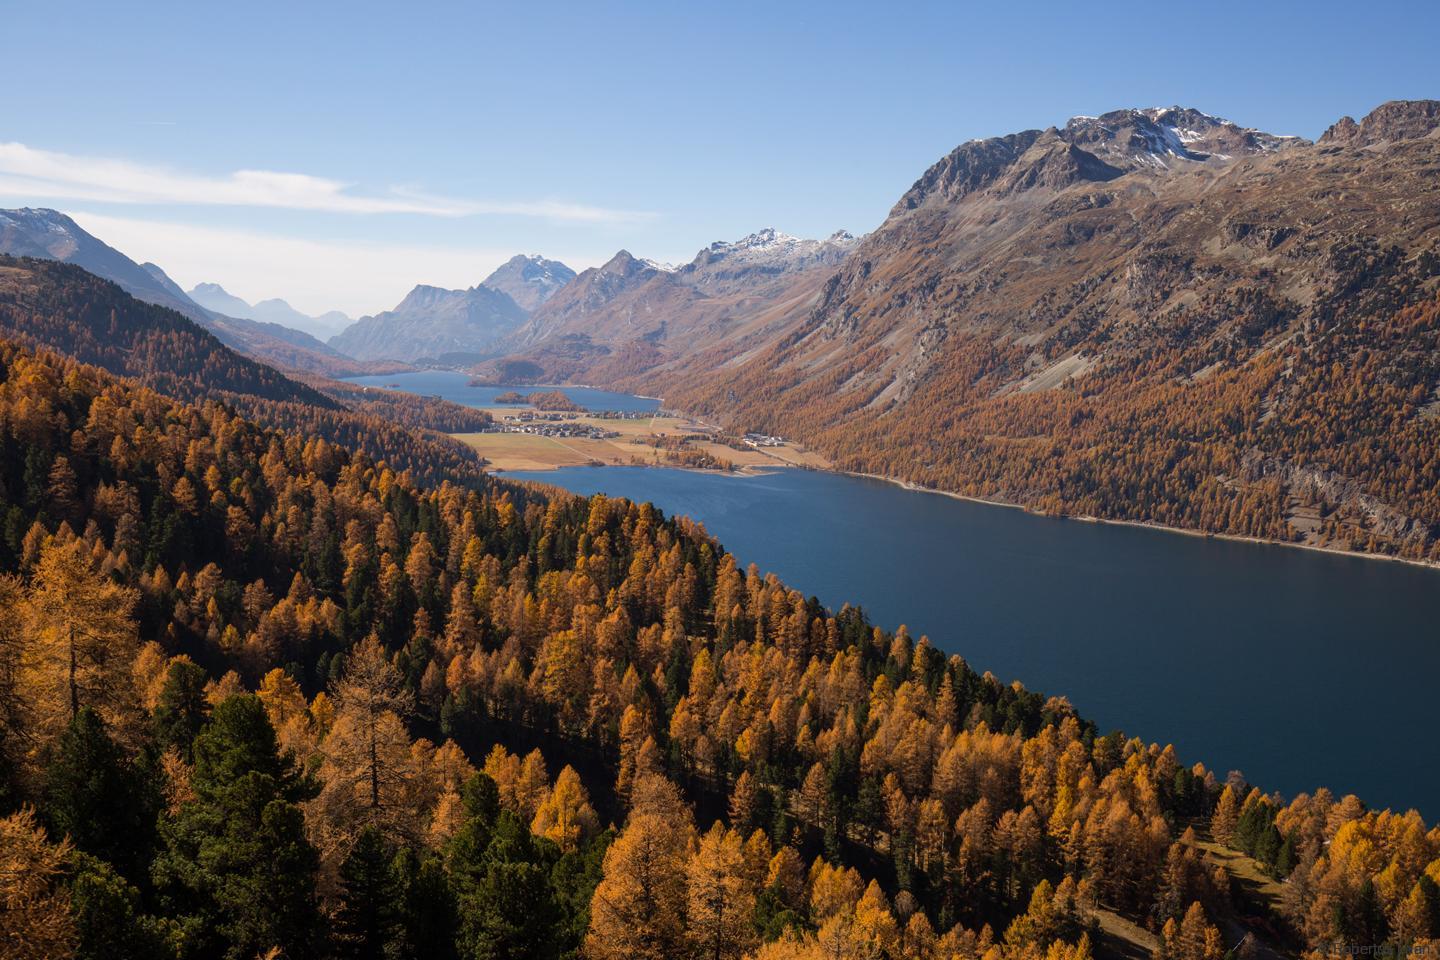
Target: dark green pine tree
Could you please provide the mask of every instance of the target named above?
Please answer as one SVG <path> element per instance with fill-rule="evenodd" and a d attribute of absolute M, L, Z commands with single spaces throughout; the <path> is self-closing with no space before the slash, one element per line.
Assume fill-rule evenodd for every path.
<path fill-rule="evenodd" d="M 550 882 L 550 869 L 558 850 L 546 841 L 536 839 L 522 821 L 507 809 L 496 819 L 489 843 L 478 862 L 452 863 L 461 920 L 458 941 L 460 956 L 466 960 L 503 960 L 516 957 L 551 960 L 560 956 L 565 925 Z"/>
<path fill-rule="evenodd" d="M 43 801 L 45 818 L 53 836 L 69 836 L 78 849 L 108 862 L 127 879 L 144 883 L 156 845 L 156 819 L 164 801 L 155 774 L 145 764 L 132 762 L 108 734 L 99 715 L 87 707 L 77 713 L 59 739 L 45 771 Z"/>
<path fill-rule="evenodd" d="M 1422 912 L 1428 923 L 1427 935 L 1431 938 L 1440 938 L 1440 886 L 1428 875 L 1422 875 L 1417 882 L 1420 891 L 1422 902 Z"/>
<path fill-rule="evenodd" d="M 177 931 L 174 923 L 143 913 L 140 890 L 123 878 L 107 863 L 77 850 L 71 857 L 70 911 L 77 935 L 75 960 L 172 960 L 176 955 L 174 936 Z"/>
<path fill-rule="evenodd" d="M 357 960 L 383 960 L 394 953 L 393 945 L 400 941 L 403 903 L 400 879 L 396 874 L 390 849 L 381 833 L 375 827 L 366 827 L 357 837 L 355 845 L 340 867 L 340 904 L 334 921 L 335 956 Z"/>
<path fill-rule="evenodd" d="M 157 744 L 162 748 L 175 747 L 187 760 L 191 760 L 193 742 L 209 716 L 210 706 L 205 694 L 205 688 L 208 677 L 206 671 L 196 664 L 181 660 L 170 664 L 153 716 Z"/>
<path fill-rule="evenodd" d="M 257 696 L 240 694 L 223 701 L 195 740 L 191 788 L 196 796 L 161 826 L 167 849 L 156 859 L 153 875 L 169 914 L 180 918 L 183 928 L 183 957 L 249 960 L 277 947 L 288 960 L 300 960 L 317 955 L 319 916 L 315 891 L 316 852 L 305 838 L 303 816 L 297 803 L 314 795 L 314 784 L 299 773 L 291 757 L 279 753 L 274 731 Z"/>
<path fill-rule="evenodd" d="M 445 867 L 438 858 L 431 856 L 422 858 L 409 848 L 403 848 L 396 856 L 393 869 L 401 888 L 401 929 L 399 942 L 394 954 L 395 960 L 456 960 L 456 937 L 458 922 L 455 899 Z"/>
<path fill-rule="evenodd" d="M 546 958 L 559 957 L 565 926 L 549 876 L 559 850 L 544 841 L 537 842 L 528 829 L 513 813 L 500 809 L 498 790 L 492 778 L 478 773 L 462 789 L 467 818 L 448 846 L 447 859 L 459 920 L 456 944 L 462 960 L 498 960 L 509 957 Z"/>
<path fill-rule="evenodd" d="M 1373 881 L 1367 878 L 1361 885 L 1350 920 L 1350 929 L 1355 942 L 1365 944 L 1384 944 L 1388 938 L 1388 924 Z"/>
<path fill-rule="evenodd" d="M 590 922 L 590 908 L 594 892 L 603 876 L 603 862 L 605 853 L 614 838 L 614 832 L 608 830 L 590 839 L 577 850 L 562 854 L 550 870 L 550 881 L 562 919 L 559 938 L 561 942 L 561 955 L 565 957 L 577 956 Z"/>
<path fill-rule="evenodd" d="M 1298 856 L 1297 850 L 1298 836 L 1298 831 L 1292 829 L 1284 838 L 1276 856 L 1274 868 L 1272 872 L 1277 879 L 1286 879 L 1295 868 Z"/>

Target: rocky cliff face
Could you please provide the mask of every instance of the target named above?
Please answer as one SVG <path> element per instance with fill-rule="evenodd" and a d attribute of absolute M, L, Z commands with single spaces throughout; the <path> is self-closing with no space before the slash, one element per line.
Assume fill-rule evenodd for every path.
<path fill-rule="evenodd" d="M 1383 143 L 1435 136 L 1440 124 L 1440 100 L 1420 100 L 1416 101 L 1390 101 L 1376 108 L 1359 123 L 1349 116 L 1343 117 L 1323 134 L 1318 143 L 1322 144 L 1355 147 L 1363 147 Z"/>

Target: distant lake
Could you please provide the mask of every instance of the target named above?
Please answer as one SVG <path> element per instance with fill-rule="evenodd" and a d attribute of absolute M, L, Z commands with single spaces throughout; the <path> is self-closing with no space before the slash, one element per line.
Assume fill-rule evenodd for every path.
<path fill-rule="evenodd" d="M 658 400 L 591 388 L 567 386 L 472 387 L 468 385 L 469 375 L 451 371 L 419 371 L 407 373 L 346 378 L 346 382 L 367 386 L 388 387 L 426 396 L 436 396 L 467 406 L 495 406 L 495 397 L 507 392 L 517 392 L 526 395 L 533 392 L 559 390 L 586 410 L 630 412 L 656 410 L 659 406 Z"/>
<path fill-rule="evenodd" d="M 1432 821 L 1440 815 L 1440 746 L 1436 739 L 1440 681 L 1440 570 L 1301 550 L 1047 517 L 910 490 L 873 480 L 793 469 L 749 478 L 658 468 L 577 468 L 505 476 L 551 483 L 585 495 L 601 492 L 654 503 L 667 513 L 696 517 L 745 565 L 751 562 L 832 607 L 851 601 L 889 630 L 902 623 L 943 650 L 960 654 L 975 668 L 1044 693 L 1064 695 L 1104 730 L 1119 728 L 1148 742 L 1174 743 L 1184 764 L 1202 761 L 1221 778 L 1238 768 L 1263 789 L 1292 795 L 1326 785 L 1338 795 L 1354 792 L 1371 806 L 1416 807 Z"/>

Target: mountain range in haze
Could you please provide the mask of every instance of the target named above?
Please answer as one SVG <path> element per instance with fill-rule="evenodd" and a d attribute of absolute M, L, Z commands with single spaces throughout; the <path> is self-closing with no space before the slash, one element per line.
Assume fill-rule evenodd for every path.
<path fill-rule="evenodd" d="M 308 333 L 279 322 L 232 315 L 200 304 L 177 285 L 158 264 L 139 264 L 82 229 L 68 216 L 55 210 L 24 208 L 15 210 L 0 210 L 0 254 L 55 260 L 74 264 L 93 274 L 113 282 L 139 300 L 174 310 L 211 331 L 227 346 L 287 370 L 330 376 L 345 376 L 381 372 L 388 367 L 359 362 L 340 353 Z"/>
<path fill-rule="evenodd" d="M 429 361 L 450 365 L 473 364 L 496 352 L 529 317 L 529 311 L 539 307 L 576 276 L 574 271 L 562 263 L 537 256 L 516 255 L 476 286 L 463 291 L 418 284 L 394 309 L 363 318 L 330 339 L 330 347 L 361 360 Z"/>
<path fill-rule="evenodd" d="M 233 317 L 283 325 L 306 333 L 318 338 L 327 338 L 341 331 L 352 323 L 352 319 L 341 311 L 331 311 L 315 316 L 303 314 L 283 299 L 271 298 L 251 304 L 227 291 L 220 284 L 206 282 L 197 285 L 187 292 L 188 297 L 208 310 Z"/>

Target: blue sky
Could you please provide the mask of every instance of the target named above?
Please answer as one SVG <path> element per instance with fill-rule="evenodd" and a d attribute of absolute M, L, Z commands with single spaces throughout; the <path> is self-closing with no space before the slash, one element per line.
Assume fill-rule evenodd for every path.
<path fill-rule="evenodd" d="M 1384 99 L 1440 97 L 1440 3 L 827 3 L 615 4 L 34 3 L 0 2 L 8 89 L 0 109 L 0 204 L 57 206 L 136 259 L 158 261 L 185 287 L 210 279 L 251 300 L 281 295 L 309 313 L 337 307 L 354 314 L 389 308 L 417 281 L 468 287 L 514 252 L 541 252 L 581 268 L 602 262 L 621 247 L 659 260 L 686 261 L 703 245 L 768 226 L 805 236 L 868 231 L 928 165 L 963 140 L 1053 124 L 1123 106 L 1189 105 L 1273 132 L 1315 137 L 1341 114 L 1360 116 Z"/>

